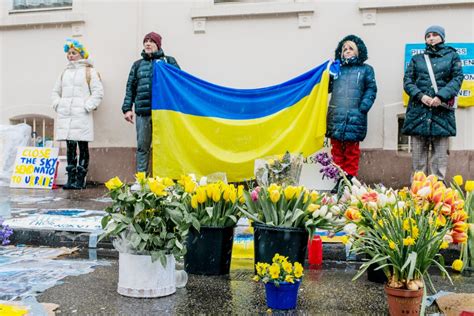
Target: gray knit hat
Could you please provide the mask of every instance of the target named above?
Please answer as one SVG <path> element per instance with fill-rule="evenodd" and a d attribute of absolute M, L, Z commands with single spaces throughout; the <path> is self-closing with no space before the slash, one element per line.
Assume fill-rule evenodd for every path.
<path fill-rule="evenodd" d="M 443 42 L 445 41 L 445 31 L 443 27 L 435 25 L 428 27 L 426 31 L 425 32 L 425 39 L 427 35 L 427 34 L 431 32 L 439 34 Z"/>

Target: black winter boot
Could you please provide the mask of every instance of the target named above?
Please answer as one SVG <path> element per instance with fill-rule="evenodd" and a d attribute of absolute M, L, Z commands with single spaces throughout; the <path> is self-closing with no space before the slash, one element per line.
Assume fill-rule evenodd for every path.
<path fill-rule="evenodd" d="M 77 171 L 76 166 L 72 165 L 67 165 L 66 168 L 67 175 L 68 177 L 67 182 L 63 187 L 64 190 L 70 190 L 74 189 L 74 185 L 76 181 L 77 173 Z"/>
<path fill-rule="evenodd" d="M 81 166 L 78 166 L 77 169 L 77 174 L 76 181 L 73 185 L 73 188 L 76 189 L 85 189 L 86 187 L 86 179 L 87 169 Z"/>

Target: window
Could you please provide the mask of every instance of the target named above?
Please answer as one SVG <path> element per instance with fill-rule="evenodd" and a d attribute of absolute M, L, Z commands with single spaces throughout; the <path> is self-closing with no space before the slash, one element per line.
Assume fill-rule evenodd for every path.
<path fill-rule="evenodd" d="M 72 0 L 13 0 L 13 10 L 37 9 L 55 8 L 62 7 L 72 7 Z"/>
<path fill-rule="evenodd" d="M 290 2 L 294 2 L 294 0 L 214 0 L 215 5 L 216 4 L 225 3 L 255 3 L 276 2 L 286 2 L 286 3 Z"/>
<path fill-rule="evenodd" d="M 402 134 L 402 128 L 404 123 L 405 115 L 403 114 L 398 116 L 398 138 L 397 145 L 398 143 L 397 149 L 399 152 L 403 152 L 410 153 L 411 151 L 411 140 L 410 136 L 409 136 Z"/>
<path fill-rule="evenodd" d="M 17 117 L 10 119 L 11 124 L 14 125 L 21 123 L 29 124 L 32 128 L 31 142 L 32 146 L 42 147 L 46 146 L 52 142 L 54 138 L 54 120 L 49 117 L 41 115 L 24 115 L 26 116 Z"/>

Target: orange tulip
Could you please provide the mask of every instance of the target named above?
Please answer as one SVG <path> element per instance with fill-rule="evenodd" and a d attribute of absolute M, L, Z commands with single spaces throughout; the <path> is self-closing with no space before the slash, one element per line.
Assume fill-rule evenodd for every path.
<path fill-rule="evenodd" d="M 361 215 L 359 210 L 356 208 L 350 207 L 345 211 L 344 216 L 348 219 L 355 222 L 359 221 L 361 219 Z"/>
<path fill-rule="evenodd" d="M 453 205 L 454 201 L 454 193 L 452 189 L 451 188 L 447 188 L 445 192 L 444 203 L 446 204 Z"/>
<path fill-rule="evenodd" d="M 453 239 L 453 243 L 463 243 L 467 241 L 467 234 L 464 232 L 458 233 L 460 232 L 453 231 L 451 235 Z"/>
<path fill-rule="evenodd" d="M 362 193 L 361 199 L 364 203 L 373 202 L 377 202 L 378 196 L 377 192 L 373 191 L 369 192 L 367 192 L 363 194 Z"/>
<path fill-rule="evenodd" d="M 413 181 L 424 181 L 426 178 L 426 176 L 423 171 L 420 171 L 416 172 L 413 176 Z"/>
<path fill-rule="evenodd" d="M 451 214 L 451 218 L 454 223 L 459 222 L 465 222 L 468 217 L 467 212 L 463 210 L 458 210 L 460 211 L 456 211 Z"/>
<path fill-rule="evenodd" d="M 451 206 L 446 204 L 442 204 L 444 205 L 442 206 L 440 211 L 443 215 L 448 216 L 451 214 Z"/>
<path fill-rule="evenodd" d="M 442 201 L 444 197 L 445 190 L 444 188 L 440 188 L 436 190 L 433 193 L 431 198 L 432 202 L 437 203 L 438 203 Z"/>
<path fill-rule="evenodd" d="M 468 224 L 460 221 L 453 224 L 453 231 L 460 233 L 462 233 L 466 231 L 468 227 Z"/>
<path fill-rule="evenodd" d="M 416 194 L 421 187 L 422 186 L 422 182 L 420 181 L 413 181 L 412 184 L 411 189 L 412 193 Z"/>
<path fill-rule="evenodd" d="M 433 184 L 433 190 L 435 191 L 442 188 L 442 189 L 446 189 L 446 187 L 442 181 L 439 181 Z"/>

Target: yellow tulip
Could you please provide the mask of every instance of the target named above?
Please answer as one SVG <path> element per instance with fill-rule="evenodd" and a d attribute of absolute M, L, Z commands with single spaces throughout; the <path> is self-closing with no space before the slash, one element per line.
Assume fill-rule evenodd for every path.
<path fill-rule="evenodd" d="M 235 203 L 237 199 L 237 193 L 235 188 L 233 189 L 231 189 L 230 193 L 229 198 L 231 202 L 231 203 Z"/>
<path fill-rule="evenodd" d="M 226 188 L 223 192 L 223 196 L 222 194 L 223 199 L 227 202 L 230 200 L 230 188 Z"/>
<path fill-rule="evenodd" d="M 217 186 L 215 187 L 214 188 L 212 194 L 212 198 L 214 202 L 219 202 L 221 197 L 221 193 L 219 188 Z"/>
<path fill-rule="evenodd" d="M 175 184 L 173 180 L 167 177 L 163 178 L 163 179 L 162 183 L 167 187 L 173 186 Z"/>
<path fill-rule="evenodd" d="M 279 200 L 281 195 L 279 191 L 277 190 L 272 190 L 274 191 L 270 191 L 270 198 L 273 203 L 277 203 Z"/>
<path fill-rule="evenodd" d="M 192 208 L 197 209 L 198 207 L 198 199 L 197 195 L 193 195 L 191 199 L 191 204 Z"/>
<path fill-rule="evenodd" d="M 156 180 L 151 178 L 148 180 L 148 184 L 151 191 L 152 192 L 156 195 L 159 196 L 166 196 L 167 194 L 166 190 L 165 192 L 166 187 L 158 180 Z"/>
<path fill-rule="evenodd" d="M 196 186 L 197 186 L 195 182 L 190 179 L 191 180 L 185 180 L 184 183 L 184 188 L 185 192 L 189 193 L 193 193 L 195 190 Z"/>
<path fill-rule="evenodd" d="M 146 173 L 144 172 L 139 172 L 135 174 L 135 177 L 138 183 L 141 183 L 139 184 L 144 185 L 146 181 L 147 177 L 146 179 Z"/>
<path fill-rule="evenodd" d="M 449 243 L 447 241 L 443 241 L 440 246 L 440 249 L 447 249 L 449 247 Z"/>
<path fill-rule="evenodd" d="M 118 177 L 113 177 L 115 178 L 112 178 L 108 181 L 105 184 L 106 187 L 111 191 L 115 190 L 121 187 L 122 187 L 123 183 L 121 181 Z"/>
<path fill-rule="evenodd" d="M 281 188 L 282 187 L 274 183 L 272 183 L 268 188 L 267 190 L 268 192 L 276 190 L 279 191 Z"/>
<path fill-rule="evenodd" d="M 200 204 L 205 203 L 207 199 L 207 196 L 205 188 L 201 187 L 198 187 L 196 191 L 197 199 Z"/>
<path fill-rule="evenodd" d="M 461 271 L 463 267 L 463 261 L 459 259 L 456 259 L 452 264 L 452 269 L 456 271 Z"/>
<path fill-rule="evenodd" d="M 311 201 L 314 202 L 318 199 L 319 195 L 317 191 L 312 191 L 310 194 Z"/>
<path fill-rule="evenodd" d="M 309 203 L 308 210 L 310 212 L 314 212 L 314 211 L 319 209 L 320 207 L 320 205 L 318 205 L 311 203 L 310 205 Z"/>
<path fill-rule="evenodd" d="M 463 182 L 464 182 L 463 179 L 462 175 L 457 175 L 453 177 L 454 182 L 459 186 L 462 186 Z"/>
<path fill-rule="evenodd" d="M 465 186 L 465 190 L 466 192 L 470 192 L 474 190 L 474 181 L 472 180 L 468 180 L 470 181 L 466 181 Z"/>

